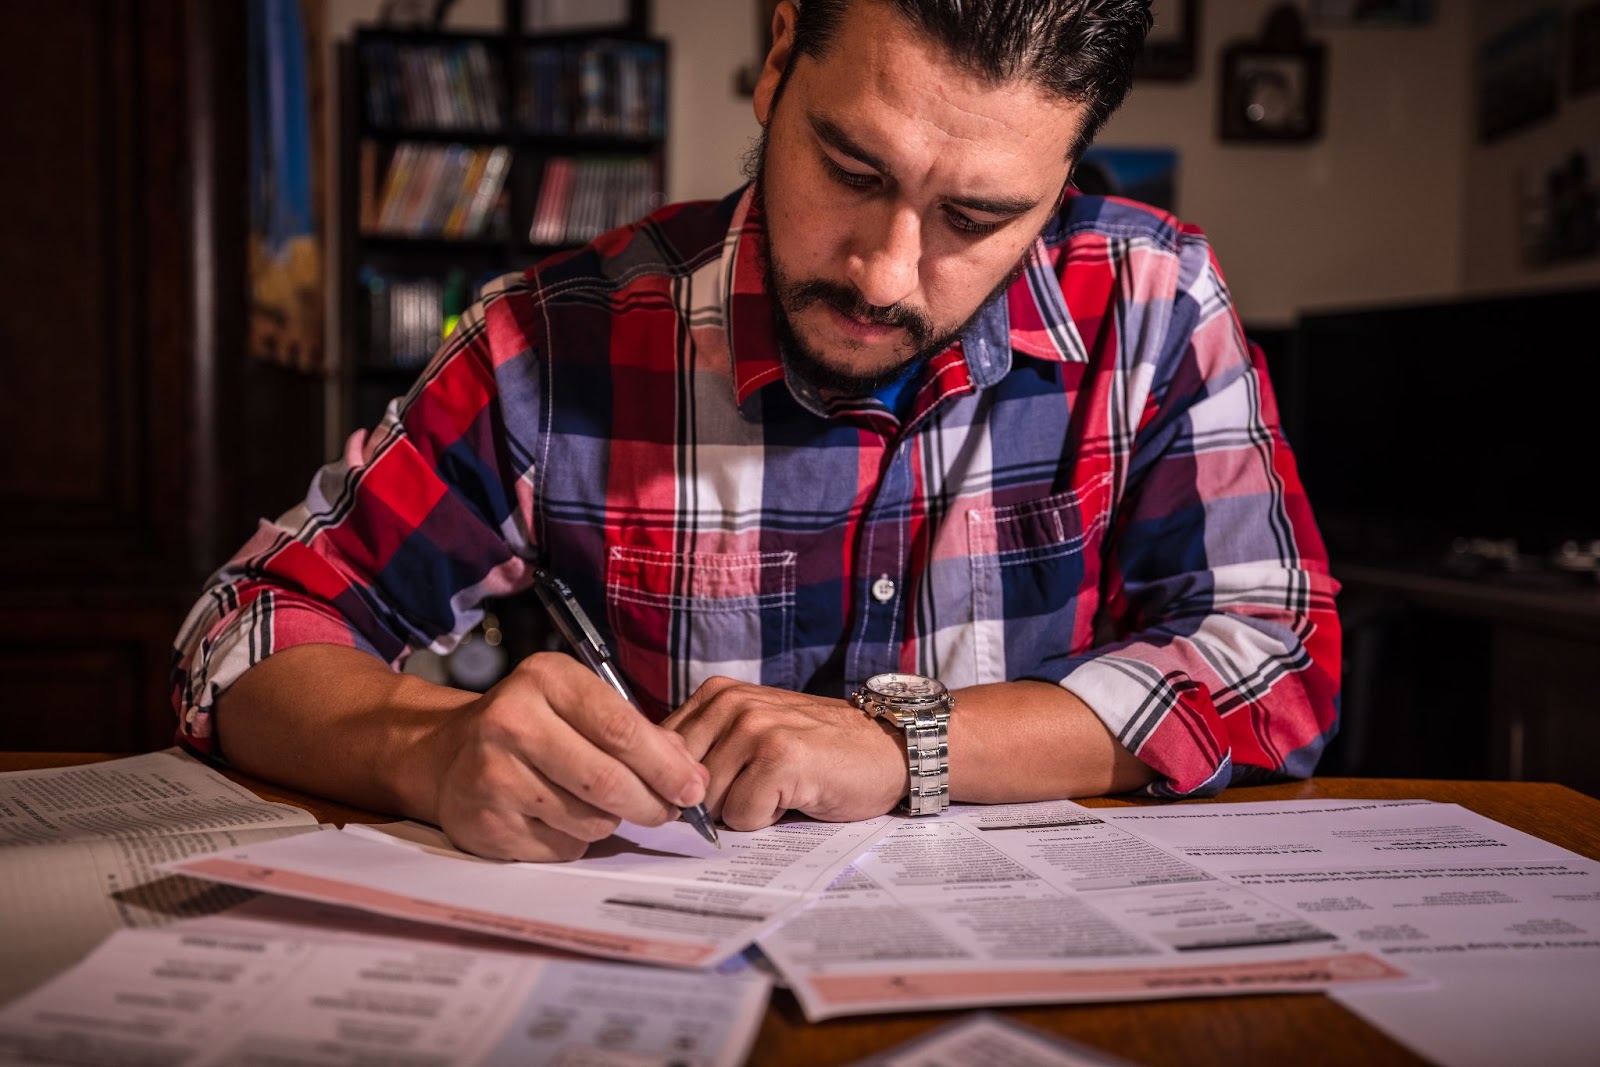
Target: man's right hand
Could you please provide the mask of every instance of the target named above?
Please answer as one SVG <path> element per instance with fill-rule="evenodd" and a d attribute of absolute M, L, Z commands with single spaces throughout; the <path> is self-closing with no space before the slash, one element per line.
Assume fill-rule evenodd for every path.
<path fill-rule="evenodd" d="M 678 817 L 678 807 L 703 801 L 710 772 L 693 760 L 682 737 L 648 721 L 587 667 L 565 654 L 543 653 L 529 657 L 485 695 L 453 689 L 396 671 L 366 652 L 331 644 L 307 644 L 280 651 L 245 672 L 218 702 L 216 724 L 219 749 L 236 768 L 259 778 L 371 811 L 403 815 L 439 825 L 458 847 L 492 858 L 541 861 L 573 859 L 624 821 L 654 826 Z"/>
<path fill-rule="evenodd" d="M 583 855 L 589 844 L 611 835 L 622 820 L 655 827 L 678 817 L 680 808 L 703 801 L 710 772 L 693 760 L 682 736 L 651 723 L 595 674 L 572 657 L 558 653 L 539 653 L 525 659 L 501 682 L 473 702 L 444 717 L 434 733 L 442 770 L 437 780 L 436 821 L 458 847 L 491 858 L 535 861 L 570 860 Z"/>

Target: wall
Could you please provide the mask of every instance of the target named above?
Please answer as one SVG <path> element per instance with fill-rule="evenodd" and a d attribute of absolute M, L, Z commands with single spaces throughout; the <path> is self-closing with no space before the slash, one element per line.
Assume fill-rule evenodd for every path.
<path fill-rule="evenodd" d="M 1575 148 L 1588 148 L 1592 166 L 1600 157 L 1600 90 L 1573 99 L 1568 93 L 1566 53 L 1561 54 L 1562 89 L 1557 113 L 1551 118 L 1523 128 L 1483 146 L 1469 129 L 1470 143 L 1465 154 L 1464 244 L 1464 290 L 1472 292 L 1559 288 L 1600 282 L 1600 256 L 1532 267 L 1523 261 L 1518 224 L 1519 191 L 1531 176 L 1535 181 L 1543 171 Z M 1473 6 L 1473 49 L 1468 63 L 1476 53 L 1476 46 L 1535 11 L 1552 6 L 1549 0 L 1478 0 Z M 1568 12 L 1582 5 L 1582 0 L 1554 4 Z"/>
<path fill-rule="evenodd" d="M 1218 54 L 1234 38 L 1253 37 L 1273 0 L 1203 0 L 1196 76 L 1183 82 L 1142 81 L 1099 139 L 1102 145 L 1172 147 L 1179 153 L 1178 212 L 1205 229 L 1215 245 L 1243 317 L 1254 326 L 1287 326 L 1301 309 L 1453 296 L 1467 290 L 1556 286 L 1600 278 L 1600 260 L 1535 271 L 1522 267 L 1517 256 L 1513 194 L 1517 173 L 1574 147 L 1582 130 L 1600 131 L 1600 93 L 1567 102 L 1556 119 L 1491 146 L 1474 145 L 1472 121 L 1472 59 L 1476 40 L 1541 0 L 1444 0 L 1432 23 L 1418 27 L 1309 27 L 1329 48 L 1323 138 L 1306 146 L 1225 145 L 1216 140 Z M 719 198 L 742 181 L 740 164 L 758 130 L 749 99 L 735 91 L 737 71 L 756 57 L 756 0 L 656 0 L 654 25 L 672 47 L 667 193 L 670 199 Z M 528 0 L 529 20 L 564 26 L 623 10 L 623 0 Z M 375 18 L 381 0 L 329 0 L 330 39 L 344 36 L 355 23 Z M 457 0 L 448 23 L 459 28 L 495 28 L 500 18 L 500 0 Z"/>
<path fill-rule="evenodd" d="M 1141 82 L 1099 140 L 1102 145 L 1174 147 L 1180 153 L 1179 212 L 1211 235 L 1243 316 L 1255 325 L 1288 325 L 1300 308 L 1455 293 L 1460 286 L 1462 189 L 1461 154 L 1466 135 L 1468 10 L 1461 3 L 1445 2 L 1432 24 L 1421 27 L 1311 28 L 1330 50 L 1323 139 L 1307 146 L 1233 146 L 1215 140 L 1217 55 L 1229 39 L 1254 36 L 1272 0 L 1201 0 L 1200 61 L 1195 77 L 1185 82 Z M 656 28 L 673 42 L 673 105 L 668 194 L 675 198 L 720 196 L 740 181 L 739 161 L 757 130 L 748 99 L 734 93 L 734 73 L 755 52 L 755 0 L 663 0 L 657 5 Z"/>
<path fill-rule="evenodd" d="M 672 66 L 670 92 L 668 165 L 666 194 L 672 200 L 721 198 L 743 182 L 741 161 L 761 129 L 754 118 L 751 99 L 736 92 L 736 78 L 740 68 L 754 63 L 759 41 L 755 0 L 658 0 L 654 15 L 656 32 L 671 42 Z"/>
<path fill-rule="evenodd" d="M 1310 37 L 1325 43 L 1327 60 L 1322 138 L 1307 145 L 1237 145 L 1216 140 L 1219 55 L 1233 39 L 1255 37 L 1270 0 L 1203 0 L 1199 67 L 1193 80 L 1181 83 L 1141 82 L 1098 140 L 1101 145 L 1173 146 L 1179 151 L 1178 212 L 1210 235 L 1244 320 L 1257 325 L 1289 325 L 1299 309 L 1451 294 L 1460 287 L 1461 146 L 1465 137 L 1467 78 L 1463 65 L 1469 18 L 1461 3 L 1440 3 L 1433 23 L 1418 27 L 1309 27 Z"/>

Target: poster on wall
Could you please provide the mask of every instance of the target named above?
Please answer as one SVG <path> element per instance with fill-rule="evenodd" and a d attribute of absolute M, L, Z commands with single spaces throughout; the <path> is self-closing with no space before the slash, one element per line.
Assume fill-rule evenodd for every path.
<path fill-rule="evenodd" d="M 1087 151 L 1073 172 L 1073 184 L 1084 192 L 1094 195 L 1113 195 L 1139 201 L 1169 212 L 1176 212 L 1177 151 L 1164 148 L 1127 148 L 1094 146 Z"/>
<path fill-rule="evenodd" d="M 1560 72 L 1559 66 L 1560 14 L 1553 6 L 1515 23 L 1486 41 L 1478 51 L 1476 69 L 1477 133 L 1480 143 L 1492 142 L 1555 113 L 1558 104 Z"/>
<path fill-rule="evenodd" d="M 321 62 L 325 0 L 249 0 L 248 58 L 250 235 L 249 240 L 249 353 L 257 359 L 318 375 L 326 369 L 324 315 L 324 91 Z"/>
<path fill-rule="evenodd" d="M 1520 218 L 1519 232 L 1523 261 L 1528 267 L 1542 267 L 1600 257 L 1600 142 L 1586 147 L 1576 147 L 1541 167 L 1530 168 L 1521 175 Z"/>

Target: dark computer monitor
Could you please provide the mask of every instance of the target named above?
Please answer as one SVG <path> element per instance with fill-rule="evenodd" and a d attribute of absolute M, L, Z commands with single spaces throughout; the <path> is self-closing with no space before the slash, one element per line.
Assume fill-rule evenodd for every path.
<path fill-rule="evenodd" d="M 1285 432 L 1296 452 L 1310 500 L 1335 560 L 1400 563 L 1436 558 L 1457 538 L 1516 539 L 1522 552 L 1546 553 L 1567 539 L 1600 540 L 1600 288 L 1305 313 L 1271 373 L 1283 412 Z"/>

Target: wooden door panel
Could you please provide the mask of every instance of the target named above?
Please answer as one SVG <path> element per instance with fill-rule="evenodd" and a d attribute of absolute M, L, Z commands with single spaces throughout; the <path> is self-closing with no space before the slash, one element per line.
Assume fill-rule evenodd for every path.
<path fill-rule="evenodd" d="M 143 575 L 153 566 L 165 569 L 182 543 L 189 373 L 188 168 L 181 4 L 114 3 L 0 4 L 0 39 L 12 42 L 0 71 L 0 137 L 10 162 L 0 170 L 0 203 L 12 205 L 0 251 L 0 281 L 8 298 L 0 334 L 7 384 L 0 396 L 0 575 L 23 581 L 55 580 L 53 563 L 70 566 L 77 575 Z"/>

